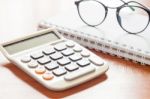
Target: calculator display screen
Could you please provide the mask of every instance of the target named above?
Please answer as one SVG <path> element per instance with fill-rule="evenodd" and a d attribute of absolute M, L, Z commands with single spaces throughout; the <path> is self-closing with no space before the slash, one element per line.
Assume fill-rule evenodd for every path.
<path fill-rule="evenodd" d="M 54 41 L 60 39 L 55 33 L 51 32 L 49 32 L 49 33 L 37 35 L 37 36 L 27 38 L 20 41 L 14 42 L 10 44 L 4 45 L 5 50 L 10 54 L 12 54 L 25 50 L 38 46 L 46 43 Z"/>

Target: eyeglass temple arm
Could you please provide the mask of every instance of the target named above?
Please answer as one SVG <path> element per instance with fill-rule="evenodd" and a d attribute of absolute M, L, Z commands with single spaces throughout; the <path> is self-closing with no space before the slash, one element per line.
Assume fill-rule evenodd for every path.
<path fill-rule="evenodd" d="M 132 3 L 130 2 L 136 3 L 145 8 L 149 11 L 149 15 L 150 14 L 150 10 L 145 6 L 135 1 L 129 1 L 128 3 L 124 2 L 126 1 L 120 0 L 121 1 L 125 4 Z M 122 23 L 122 21 L 120 15 L 118 15 L 118 20 L 121 25 Z M 132 8 L 132 6 L 129 6 L 131 9 L 132 10 L 134 11 L 136 9 Z"/>
<path fill-rule="evenodd" d="M 150 9 L 147 7 L 135 1 L 129 1 L 128 3 L 132 2 L 135 3 L 136 3 L 141 6 L 150 11 Z"/>
<path fill-rule="evenodd" d="M 123 3 L 128 5 L 128 3 L 136 3 L 141 6 L 147 9 L 147 11 L 148 9 L 150 14 L 150 9 L 138 2 L 134 1 L 125 2 L 124 0 L 120 0 L 122 3 L 123 1 Z M 135 10 L 132 6 L 128 6 L 134 11 Z"/>
<path fill-rule="evenodd" d="M 123 3 L 128 5 L 129 4 L 124 1 L 125 0 L 120 0 L 122 3 L 123 1 Z M 129 6 L 129 7 L 132 11 L 136 11 L 135 10 L 133 7 Z"/>

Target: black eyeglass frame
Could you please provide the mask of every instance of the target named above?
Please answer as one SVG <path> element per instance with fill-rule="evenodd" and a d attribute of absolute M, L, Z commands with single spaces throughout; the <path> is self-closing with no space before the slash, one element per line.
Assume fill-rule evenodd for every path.
<path fill-rule="evenodd" d="M 109 7 L 105 5 L 99 1 L 95 0 L 78 0 L 80 1 L 75 1 L 75 5 L 76 5 L 79 16 L 84 23 L 88 25 L 88 26 L 95 27 L 103 23 L 105 20 L 107 16 L 108 12 L 108 8 L 112 9 L 116 9 L 116 17 L 119 24 L 121 28 L 125 31 L 130 34 L 138 34 L 144 31 L 148 26 L 150 22 L 150 10 L 145 6 L 135 1 L 123 2 L 125 1 L 121 0 L 124 4 L 120 5 L 122 6 L 114 7 Z M 132 9 L 130 10 L 134 10 L 135 9 L 132 7 L 136 7 L 142 9 L 148 13 L 149 17 L 148 22 L 145 28 L 138 32 L 131 32 L 125 29 L 122 25 L 120 19 L 120 15 L 119 14 L 120 10 L 124 7 L 128 7 Z M 80 13 L 79 6 L 80 3 L 85 1 L 94 1 L 101 4 L 104 8 L 105 10 L 105 15 L 103 20 L 99 23 L 95 25 L 88 24 L 82 17 Z M 135 3 L 139 5 L 141 6 L 129 5 L 129 3 Z"/>

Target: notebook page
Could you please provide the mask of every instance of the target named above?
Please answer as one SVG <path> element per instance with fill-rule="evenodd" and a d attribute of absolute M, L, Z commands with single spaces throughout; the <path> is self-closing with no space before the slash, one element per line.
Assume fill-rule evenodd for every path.
<path fill-rule="evenodd" d="M 77 31 L 81 33 L 81 31 L 83 35 L 85 38 L 85 35 L 92 38 L 93 37 L 95 37 L 99 39 L 104 39 L 105 42 L 104 43 L 108 41 L 111 41 L 110 46 L 112 46 L 110 47 L 117 46 L 117 48 L 121 50 L 123 48 L 124 50 L 124 48 L 128 50 L 128 52 L 136 53 L 140 53 L 142 57 L 147 57 L 150 58 L 150 35 L 149 30 L 150 32 L 150 26 L 148 26 L 146 30 L 143 32 L 137 35 L 135 35 L 129 34 L 122 29 L 119 25 L 117 21 L 116 14 L 115 10 L 109 10 L 108 14 L 104 22 L 100 25 L 96 27 L 92 27 L 88 26 L 82 22 L 78 15 L 78 13 L 76 7 L 72 7 L 71 12 L 65 13 L 56 17 L 52 17 L 45 21 L 47 23 L 57 25 L 65 28 L 69 28 Z M 144 21 L 142 20 L 137 20 L 137 24 L 134 25 L 136 26 L 140 23 Z M 143 20 L 145 16 L 141 15 L 140 16 Z M 134 20 L 135 20 L 136 16 L 137 15 L 133 16 Z M 128 57 L 128 58 L 133 56 L 125 56 Z M 95 48 L 97 48 L 97 46 L 92 47 Z M 135 58 L 133 59 L 140 60 L 136 58 Z M 148 61 L 149 63 L 149 59 L 145 61 Z M 92 46 L 92 43 L 91 45 L 88 46 Z M 144 58 L 142 59 L 146 60 Z M 108 52 L 111 53 L 113 52 Z M 97 40 L 96 38 L 95 40 Z"/>

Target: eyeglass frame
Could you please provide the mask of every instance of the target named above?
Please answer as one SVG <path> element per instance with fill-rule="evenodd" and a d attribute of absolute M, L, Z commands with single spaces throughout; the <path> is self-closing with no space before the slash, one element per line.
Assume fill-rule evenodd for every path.
<path fill-rule="evenodd" d="M 78 0 L 80 1 L 75 1 L 75 4 L 77 8 L 78 14 L 80 18 L 83 22 L 89 26 L 94 27 L 95 27 L 101 24 L 105 21 L 106 18 L 108 13 L 108 9 L 116 9 L 116 14 L 117 20 L 121 28 L 125 31 L 130 34 L 138 34 L 144 31 L 145 31 L 145 30 L 148 26 L 150 22 L 150 10 L 145 6 L 135 1 L 132 1 L 126 2 L 122 0 L 119 0 L 125 4 L 123 4 L 117 7 L 110 7 L 105 5 L 101 2 L 97 0 Z M 142 9 L 146 12 L 148 13 L 149 17 L 148 23 L 147 24 L 145 28 L 138 32 L 131 32 L 125 29 L 122 25 L 120 19 L 120 15 L 119 14 L 120 10 L 124 7 L 128 7 L 132 10 L 133 10 L 135 9 L 131 7 L 136 7 Z M 105 10 L 105 15 L 103 20 L 99 23 L 95 25 L 92 25 L 86 22 L 82 17 L 79 10 L 79 5 L 82 1 L 83 3 L 85 1 L 94 1 L 101 4 L 104 8 Z M 129 3 L 137 3 L 139 5 L 141 6 L 129 5 Z"/>

